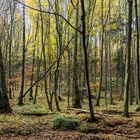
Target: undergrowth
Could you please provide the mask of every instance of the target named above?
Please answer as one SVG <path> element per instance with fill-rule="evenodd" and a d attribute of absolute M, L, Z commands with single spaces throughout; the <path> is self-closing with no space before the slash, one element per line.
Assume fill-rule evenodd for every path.
<path fill-rule="evenodd" d="M 52 125 L 53 129 L 54 129 L 67 130 L 65 131 L 70 130 L 75 130 L 77 128 L 78 124 L 76 121 L 71 118 L 69 118 L 65 116 L 58 116 L 54 118 L 52 122 Z"/>

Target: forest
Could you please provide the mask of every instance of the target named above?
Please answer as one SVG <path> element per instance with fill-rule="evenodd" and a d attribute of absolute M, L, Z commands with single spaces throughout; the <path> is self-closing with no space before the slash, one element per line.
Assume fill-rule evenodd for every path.
<path fill-rule="evenodd" d="M 0 140 L 92 140 L 136 140 L 140 139 L 140 0 L 0 0 Z"/>

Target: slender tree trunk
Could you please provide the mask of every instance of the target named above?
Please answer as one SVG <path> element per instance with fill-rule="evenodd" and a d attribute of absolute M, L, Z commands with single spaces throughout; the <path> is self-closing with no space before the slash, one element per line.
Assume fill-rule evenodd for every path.
<path fill-rule="evenodd" d="M 67 100 L 68 104 L 68 109 L 70 106 L 70 102 L 71 88 L 71 53 L 70 55 L 71 52 L 69 47 L 68 50 L 68 69 L 67 67 L 68 71 L 67 69 L 68 73 L 67 82 L 68 91 L 68 95 L 67 98 L 68 96 Z M 68 26 L 68 36 L 67 37 L 69 42 L 70 31 Z M 69 19 L 69 18 L 68 17 L 68 19 Z"/>
<path fill-rule="evenodd" d="M 32 86 L 34 78 L 34 72 L 35 58 L 35 45 L 34 48 L 33 53 L 32 66 L 32 70 L 31 77 L 30 86 Z M 33 88 L 31 88 L 30 92 L 30 96 L 29 100 L 33 100 Z"/>
<path fill-rule="evenodd" d="M 95 44 L 94 57 L 95 61 L 94 62 L 94 83 L 96 84 L 97 70 L 97 37 L 95 35 Z M 96 94 L 97 89 L 96 91 L 96 87 L 94 87 L 94 91 Z"/>
<path fill-rule="evenodd" d="M 43 58 L 44 62 L 43 60 L 44 64 L 44 74 L 47 70 L 46 64 L 47 64 L 46 60 L 46 56 L 45 49 L 46 51 L 45 46 L 44 37 L 45 39 L 44 34 L 44 25 L 43 21 L 44 23 L 42 12 L 40 12 L 41 24 L 41 40 L 42 48 Z M 48 106 L 51 110 L 50 103 L 48 95 L 47 84 L 47 76 L 45 76 L 44 79 L 44 84 L 45 88 L 44 86 L 45 90 L 45 93 L 48 105 Z M 41 2 L 41 1 L 39 0 L 39 6 L 41 11 L 42 9 L 41 5 L 42 7 Z"/>
<path fill-rule="evenodd" d="M 107 110 L 107 98 L 108 84 L 108 52 L 107 47 L 108 49 L 107 44 L 107 42 L 105 42 L 105 105 Z"/>
<path fill-rule="evenodd" d="M 89 81 L 89 77 L 88 62 L 87 53 L 86 38 L 86 29 L 85 14 L 85 7 L 84 0 L 81 0 L 81 6 L 82 14 L 81 18 L 82 22 L 82 32 L 83 46 L 84 54 L 85 68 L 86 78 L 87 86 L 88 96 L 89 104 L 90 114 L 90 118 L 92 122 L 96 120 L 94 114 L 92 102 L 91 95 L 91 91 Z"/>
<path fill-rule="evenodd" d="M 140 38 L 139 31 L 139 24 L 138 13 L 137 0 L 135 0 L 135 11 L 136 21 L 136 25 L 137 39 L 137 79 L 138 85 L 138 89 L 139 103 L 140 101 L 140 62 L 139 57 L 140 59 L 139 51 L 140 53 L 139 48 L 139 38 L 140 40 L 139 36 Z M 139 4 L 140 6 L 140 3 Z"/>
<path fill-rule="evenodd" d="M 70 106 L 70 102 L 71 88 L 70 84 L 71 82 L 71 76 L 70 78 L 71 74 L 71 66 L 70 59 L 71 61 L 70 53 L 70 49 L 68 49 L 68 77 L 67 81 L 68 91 L 68 97 L 67 95 L 68 99 L 67 97 L 68 105 L 68 109 Z"/>
<path fill-rule="evenodd" d="M 100 82 L 99 91 L 96 102 L 96 106 L 100 106 L 100 98 L 102 89 L 102 85 L 103 71 L 103 53 L 104 39 L 104 25 L 103 21 L 104 23 L 103 16 L 103 3 L 104 5 L 103 0 L 101 0 L 101 19 L 102 29 L 101 42 L 101 50 L 100 54 L 101 58 L 100 65 L 101 69 L 100 76 Z"/>
<path fill-rule="evenodd" d="M 109 58 L 109 84 L 110 90 L 109 103 L 112 104 L 113 104 L 112 90 L 112 56 L 111 43 L 111 38 L 110 40 L 111 34 L 111 0 L 109 0 L 109 7 L 108 5 L 109 11 L 109 20 L 108 18 L 109 22 L 109 29 L 108 40 L 108 44 L 109 56 L 108 54 Z"/>
<path fill-rule="evenodd" d="M 18 102 L 18 105 L 23 105 L 23 98 L 24 88 L 25 74 L 25 59 L 26 45 L 26 41 L 25 26 L 25 6 L 23 6 L 23 41 L 22 56 L 22 74 L 21 89 L 20 94 Z"/>
<path fill-rule="evenodd" d="M 132 21 L 132 14 L 133 0 L 128 0 L 128 7 L 129 5 L 128 12 L 128 25 L 127 40 L 127 55 L 126 66 L 126 70 L 125 83 L 124 98 L 124 116 L 128 117 L 129 115 L 129 93 L 130 77 L 130 67 L 131 69 L 130 65 L 131 51 L 131 41 L 132 27 L 131 29 Z"/>
<path fill-rule="evenodd" d="M 9 98 L 12 99 L 12 86 L 11 82 L 12 76 L 11 71 L 11 67 L 12 59 L 11 61 L 12 57 L 11 59 L 12 51 L 12 47 L 13 33 L 13 29 L 14 15 L 14 5 L 12 1 L 10 5 L 11 20 L 10 23 L 11 21 L 10 28 L 10 35 L 9 48 Z"/>
<path fill-rule="evenodd" d="M 39 57 L 39 48 L 37 48 L 37 54 L 36 52 L 37 56 L 37 69 L 36 73 L 37 81 L 40 77 L 40 68 L 42 56 L 42 52 L 41 51 L 40 58 Z M 35 88 L 35 92 L 34 99 L 33 103 L 36 104 L 37 97 L 38 93 L 39 83 L 37 83 Z"/>
<path fill-rule="evenodd" d="M 75 42 L 74 53 L 74 57 L 73 72 L 73 92 L 74 96 L 73 107 L 77 108 L 81 108 L 82 107 L 81 104 L 81 100 L 80 93 L 78 85 L 78 69 L 77 56 L 78 42 L 78 33 L 76 30 Z M 79 21 L 78 23 L 79 17 L 79 0 L 77 2 L 76 18 L 76 28 L 78 28 L 78 27 Z"/>
<path fill-rule="evenodd" d="M 58 98 L 57 92 L 58 88 L 59 71 L 59 69 L 61 58 L 60 53 L 61 55 L 62 45 L 62 33 L 61 28 L 62 30 L 61 26 L 63 25 L 60 25 L 60 21 L 59 16 L 58 18 L 55 14 L 56 24 L 56 29 L 58 37 L 57 44 L 57 56 L 58 60 L 56 66 L 54 77 L 54 91 L 53 93 L 51 98 L 51 102 L 52 102 L 53 97 L 53 95 L 54 93 L 54 97 L 56 106 L 56 108 L 59 112 L 60 110 Z M 55 0 L 55 10 L 58 14 L 60 12 L 59 1 L 57 0 Z M 52 103 L 51 104 L 52 107 Z"/>

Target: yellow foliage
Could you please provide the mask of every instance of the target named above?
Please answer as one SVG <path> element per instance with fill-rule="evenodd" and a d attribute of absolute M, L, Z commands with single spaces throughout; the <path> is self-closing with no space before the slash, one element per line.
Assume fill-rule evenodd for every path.
<path fill-rule="evenodd" d="M 95 90 L 99 89 L 100 83 L 98 82 L 91 82 L 90 84 L 90 88 L 95 89 Z"/>

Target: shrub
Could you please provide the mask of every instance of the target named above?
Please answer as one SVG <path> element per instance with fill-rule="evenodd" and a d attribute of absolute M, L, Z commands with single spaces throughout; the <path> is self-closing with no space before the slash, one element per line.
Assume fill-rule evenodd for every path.
<path fill-rule="evenodd" d="M 58 116 L 55 118 L 54 119 L 52 122 L 53 128 L 54 129 L 67 130 L 65 131 L 70 130 L 75 130 L 77 128 L 78 124 L 77 122 L 70 118 L 63 116 Z"/>

